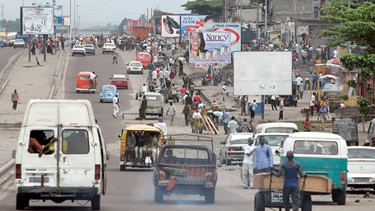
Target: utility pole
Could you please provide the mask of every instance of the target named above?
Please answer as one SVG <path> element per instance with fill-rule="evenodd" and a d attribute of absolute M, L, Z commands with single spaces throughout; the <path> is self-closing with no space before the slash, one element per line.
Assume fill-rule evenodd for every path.
<path fill-rule="evenodd" d="M 267 41 L 268 40 L 267 31 L 267 19 L 268 13 L 267 15 L 268 5 L 268 0 L 265 0 L 265 20 L 264 18 L 265 22 L 265 27 L 264 31 L 265 39 L 263 40 Z"/>
<path fill-rule="evenodd" d="M 258 32 L 259 30 L 259 0 L 257 0 L 257 3 L 256 8 L 257 6 L 256 13 L 257 14 L 256 21 L 256 40 L 258 40 L 259 36 Z"/>

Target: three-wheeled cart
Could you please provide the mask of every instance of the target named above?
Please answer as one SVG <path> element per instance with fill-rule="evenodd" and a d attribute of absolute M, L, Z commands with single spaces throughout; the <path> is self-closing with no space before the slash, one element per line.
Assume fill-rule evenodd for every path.
<path fill-rule="evenodd" d="M 279 208 L 280 211 L 284 208 L 283 199 L 283 183 L 284 179 L 281 177 L 277 177 L 269 174 L 263 173 L 261 174 L 256 174 L 254 182 L 259 190 L 255 195 L 254 202 L 254 211 L 264 211 L 266 207 L 273 208 Z M 300 190 L 300 203 L 299 207 L 304 211 L 312 211 L 312 205 L 311 194 L 304 191 L 306 179 L 305 177 L 299 179 L 300 183 L 300 188 L 302 184 L 302 188 Z M 292 202 L 290 197 L 290 206 L 292 206 Z"/>

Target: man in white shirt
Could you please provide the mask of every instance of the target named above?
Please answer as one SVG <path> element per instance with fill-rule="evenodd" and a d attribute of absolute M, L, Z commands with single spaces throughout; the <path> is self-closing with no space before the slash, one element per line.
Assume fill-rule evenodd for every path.
<path fill-rule="evenodd" d="M 97 76 L 96 76 L 95 72 L 91 72 L 89 77 L 90 83 L 90 87 L 91 89 L 95 89 L 95 82 L 94 81 Z"/>
<path fill-rule="evenodd" d="M 296 91 L 299 93 L 299 96 L 302 100 L 303 91 L 303 87 L 302 88 L 301 85 L 303 86 L 303 80 L 304 81 L 302 77 L 300 76 L 298 76 L 295 80 L 297 87 Z M 301 87 L 302 89 L 302 93 L 301 93 L 300 89 L 301 91 Z"/>
<path fill-rule="evenodd" d="M 242 179 L 243 187 L 244 189 L 253 188 L 253 154 L 255 150 L 256 149 L 252 146 L 253 144 L 253 140 L 250 136 L 248 139 L 248 145 L 244 147 L 243 146 L 244 152 L 244 157 L 242 167 Z"/>
<path fill-rule="evenodd" d="M 237 133 L 237 130 L 239 126 L 238 125 L 237 121 L 235 121 L 235 117 L 233 116 L 232 116 L 230 121 L 228 123 L 229 133 Z"/>
<path fill-rule="evenodd" d="M 117 114 L 119 111 L 119 107 L 120 107 L 118 103 L 118 95 L 116 94 L 113 98 L 113 114 L 112 114 L 114 118 L 117 118 Z"/>

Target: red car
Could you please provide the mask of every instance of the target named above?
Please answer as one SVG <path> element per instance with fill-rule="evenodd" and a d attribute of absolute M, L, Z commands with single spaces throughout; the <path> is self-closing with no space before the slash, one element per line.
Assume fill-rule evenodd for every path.
<path fill-rule="evenodd" d="M 119 89 L 121 88 L 128 89 L 128 79 L 125 74 L 113 74 L 111 78 L 110 79 L 110 84 L 113 85 L 114 85 Z"/>

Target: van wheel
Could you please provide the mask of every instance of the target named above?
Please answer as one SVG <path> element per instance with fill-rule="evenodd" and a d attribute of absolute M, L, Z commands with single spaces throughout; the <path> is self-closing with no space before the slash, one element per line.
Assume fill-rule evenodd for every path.
<path fill-rule="evenodd" d="M 311 195 L 307 194 L 303 196 L 302 206 L 301 210 L 302 208 L 302 211 L 312 211 L 312 206 Z"/>
<path fill-rule="evenodd" d="M 263 193 L 259 192 L 258 191 L 255 195 L 254 202 L 254 211 L 265 211 L 265 201 Z"/>
<path fill-rule="evenodd" d="M 120 171 L 126 171 L 126 166 L 124 165 L 120 165 Z"/>
<path fill-rule="evenodd" d="M 24 196 L 19 196 L 21 195 L 17 194 L 16 201 L 16 209 L 19 210 L 24 210 L 26 206 L 27 208 L 29 205 L 29 200 L 28 198 Z"/>
<path fill-rule="evenodd" d="M 229 166 L 231 165 L 231 160 L 230 159 L 226 159 L 226 165 Z"/>
<path fill-rule="evenodd" d="M 137 93 L 136 92 L 135 100 L 138 100 L 139 98 L 139 94 Z"/>
<path fill-rule="evenodd" d="M 159 188 L 155 188 L 154 193 L 154 201 L 158 203 L 164 202 L 163 201 L 163 193 Z"/>
<path fill-rule="evenodd" d="M 220 151 L 219 158 L 219 160 L 220 164 L 224 164 L 225 160 L 224 157 Z"/>
<path fill-rule="evenodd" d="M 205 202 L 211 204 L 215 203 L 215 189 L 213 188 L 208 190 L 207 189 L 205 196 Z"/>
<path fill-rule="evenodd" d="M 332 193 L 332 198 L 334 203 L 335 202 L 339 205 L 345 205 L 346 203 L 346 192 L 342 190 L 336 190 L 336 191 Z"/>
<path fill-rule="evenodd" d="M 95 195 L 91 200 L 91 209 L 94 210 L 100 210 L 100 195 Z"/>

